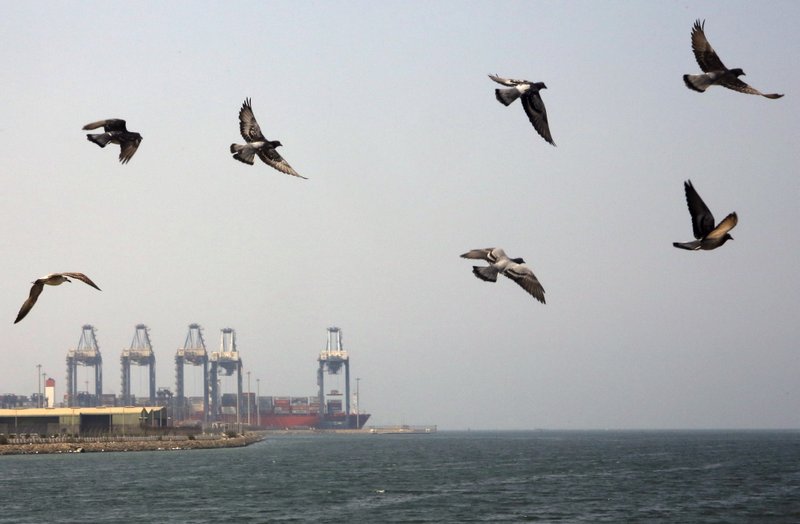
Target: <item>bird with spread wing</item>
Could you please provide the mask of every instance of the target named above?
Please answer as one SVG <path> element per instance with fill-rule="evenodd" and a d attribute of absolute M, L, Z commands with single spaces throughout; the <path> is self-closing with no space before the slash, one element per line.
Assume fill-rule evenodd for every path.
<path fill-rule="evenodd" d="M 695 75 L 687 74 L 683 75 L 683 80 L 688 88 L 699 92 L 703 92 L 712 85 L 719 85 L 732 90 L 748 94 L 759 95 L 771 99 L 781 98 L 784 94 L 765 94 L 743 82 L 737 77 L 745 75 L 744 71 L 740 68 L 728 69 L 723 63 L 708 41 L 704 33 L 704 21 L 697 20 L 693 27 L 691 35 L 692 48 L 697 62 L 704 73 Z"/>
<path fill-rule="evenodd" d="M 62 273 L 56 273 L 50 274 L 38 279 L 32 283 L 33 285 L 30 290 L 29 296 L 23 304 L 14 323 L 20 322 L 30 311 L 35 304 L 45 285 L 56 286 L 66 282 L 71 282 L 70 277 L 79 280 L 99 290 L 101 289 L 88 277 L 82 273 L 72 272 L 66 272 Z"/>
<path fill-rule="evenodd" d="M 116 144 L 120 145 L 120 150 L 119 161 L 123 164 L 128 163 L 137 150 L 143 138 L 139 133 L 127 131 L 125 119 L 107 119 L 88 124 L 83 126 L 83 130 L 93 130 L 103 126 L 104 133 L 95 134 L 87 134 L 87 139 L 92 142 L 103 148 L 110 142 Z"/>
<path fill-rule="evenodd" d="M 534 128 L 544 140 L 554 146 L 556 145 L 551 135 L 545 106 L 539 92 L 542 89 L 546 89 L 546 85 L 542 82 L 533 82 L 526 80 L 519 80 L 500 77 L 496 75 L 488 75 L 490 79 L 498 83 L 510 87 L 506 89 L 495 89 L 496 99 L 507 107 L 519 97 L 524 110 Z"/>
<path fill-rule="evenodd" d="M 267 140 L 262 133 L 253 113 L 250 99 L 246 98 L 239 112 L 240 132 L 247 144 L 242 145 L 238 144 L 231 144 L 230 149 L 234 159 L 253 166 L 255 154 L 265 163 L 283 173 L 305 179 L 307 178 L 297 173 L 282 157 L 275 148 L 282 146 L 281 142 Z"/>

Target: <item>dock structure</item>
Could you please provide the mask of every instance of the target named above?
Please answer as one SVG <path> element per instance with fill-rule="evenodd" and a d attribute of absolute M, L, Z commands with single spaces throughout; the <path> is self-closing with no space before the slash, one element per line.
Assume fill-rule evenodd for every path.
<path fill-rule="evenodd" d="M 242 393 L 242 362 L 236 344 L 236 334 L 234 329 L 228 327 L 221 329 L 220 349 L 216 352 L 212 352 L 209 360 L 210 366 L 209 378 L 211 393 L 211 407 L 212 419 L 218 420 L 222 414 L 218 379 L 221 373 L 225 376 L 237 375 L 236 417 L 237 423 L 242 421 L 240 417 Z"/>
<path fill-rule="evenodd" d="M 89 324 L 82 326 L 82 333 L 77 347 L 69 350 L 66 358 L 67 374 L 67 407 L 75 407 L 81 404 L 88 406 L 98 406 L 102 393 L 102 358 L 97 341 L 95 328 Z M 79 400 L 77 380 L 77 368 L 79 364 L 85 366 L 93 366 L 95 371 L 95 394 L 91 396 L 86 392 L 89 398 Z"/>
<path fill-rule="evenodd" d="M 175 411 L 174 416 L 176 421 L 186 420 L 189 416 L 184 385 L 184 367 L 187 363 L 193 366 L 202 366 L 203 374 L 202 382 L 203 386 L 203 407 L 202 420 L 205 425 L 209 420 L 209 397 L 210 393 L 209 366 L 209 357 L 202 333 L 202 328 L 199 324 L 191 323 L 183 347 L 178 349 L 175 357 L 176 379 Z"/>
<path fill-rule="evenodd" d="M 147 366 L 149 369 L 149 401 L 148 405 L 155 405 L 156 397 L 155 357 L 149 335 L 149 330 L 145 324 L 137 324 L 135 327 L 135 333 L 129 349 L 123 349 L 121 357 L 121 376 L 122 406 L 131 406 L 135 403 L 132 402 L 130 375 L 131 363 L 141 366 Z"/>
<path fill-rule="evenodd" d="M 344 423 L 345 427 L 350 428 L 350 365 L 348 353 L 343 347 L 341 330 L 337 327 L 328 327 L 327 332 L 328 336 L 325 350 L 321 352 L 318 358 L 319 365 L 317 373 L 318 393 L 320 407 L 319 420 L 320 427 L 326 427 L 326 415 L 332 415 L 342 412 L 341 399 L 334 399 L 326 402 L 325 385 L 325 370 L 330 374 L 338 374 L 343 366 L 345 370 L 345 390 Z M 331 392 L 331 396 L 341 396 L 340 392 Z"/>

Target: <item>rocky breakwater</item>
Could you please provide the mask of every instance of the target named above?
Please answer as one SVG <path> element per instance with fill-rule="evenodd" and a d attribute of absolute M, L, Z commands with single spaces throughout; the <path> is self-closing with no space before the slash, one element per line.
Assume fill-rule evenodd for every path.
<path fill-rule="evenodd" d="M 163 451 L 241 447 L 263 440 L 265 437 L 263 433 L 255 432 L 249 432 L 242 435 L 233 435 L 219 434 L 211 435 L 203 434 L 191 438 L 184 436 L 180 437 L 170 436 L 138 438 L 134 437 L 110 438 L 103 437 L 91 438 L 75 438 L 66 440 L 40 439 L 23 443 L 13 441 L 5 444 L 0 444 L 0 455 L 64 453 L 103 452 L 138 451 Z"/>

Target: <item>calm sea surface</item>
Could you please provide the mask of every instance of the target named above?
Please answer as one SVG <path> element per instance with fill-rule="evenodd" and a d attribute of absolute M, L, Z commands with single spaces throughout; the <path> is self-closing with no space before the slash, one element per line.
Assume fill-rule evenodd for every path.
<path fill-rule="evenodd" d="M 441 432 L 429 435 L 278 435 L 244 449 L 12 456 L 0 457 L 0 522 L 123 522 L 127 523 L 202 522 L 306 522 L 358 523 L 409 522 L 800 522 L 800 432 L 568 432 L 546 431 L 538 432 Z"/>

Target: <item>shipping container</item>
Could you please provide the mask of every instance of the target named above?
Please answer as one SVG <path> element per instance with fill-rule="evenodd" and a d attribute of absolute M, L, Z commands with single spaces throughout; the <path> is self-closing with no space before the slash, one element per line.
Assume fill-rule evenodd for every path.
<path fill-rule="evenodd" d="M 221 406 L 237 406 L 237 395 L 232 393 L 224 393 L 221 398 Z"/>

